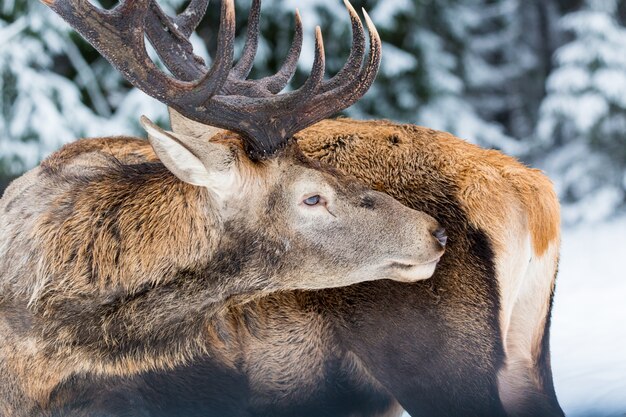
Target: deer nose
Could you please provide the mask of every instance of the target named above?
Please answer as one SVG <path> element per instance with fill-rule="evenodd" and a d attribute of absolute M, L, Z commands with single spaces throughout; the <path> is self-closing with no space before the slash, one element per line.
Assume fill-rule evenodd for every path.
<path fill-rule="evenodd" d="M 442 247 L 445 247 L 447 242 L 448 237 L 444 228 L 440 227 L 439 227 L 432 233 L 433 237 L 437 240 Z"/>

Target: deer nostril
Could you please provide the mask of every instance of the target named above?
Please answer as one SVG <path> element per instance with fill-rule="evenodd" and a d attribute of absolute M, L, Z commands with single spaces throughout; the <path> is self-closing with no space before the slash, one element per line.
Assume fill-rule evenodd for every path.
<path fill-rule="evenodd" d="M 442 247 L 445 247 L 448 239 L 446 232 L 444 228 L 440 227 L 441 228 L 436 229 L 432 234 Z"/>

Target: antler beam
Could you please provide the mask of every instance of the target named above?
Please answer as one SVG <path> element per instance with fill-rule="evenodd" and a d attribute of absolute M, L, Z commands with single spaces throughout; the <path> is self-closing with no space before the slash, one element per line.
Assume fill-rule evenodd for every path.
<path fill-rule="evenodd" d="M 299 131 L 352 105 L 367 91 L 373 82 L 381 62 L 381 40 L 368 14 L 363 11 L 370 38 L 369 58 L 364 62 L 366 49 L 364 28 L 358 15 L 348 1 L 343 0 L 351 18 L 353 41 L 351 53 L 342 70 L 330 80 L 324 81 L 325 63 L 324 45 L 320 28 L 316 27 L 316 42 L 314 63 L 309 78 L 298 90 L 280 94 L 295 72 L 302 45 L 302 26 L 300 16 L 296 12 L 296 28 L 293 43 L 282 67 L 276 74 L 259 80 L 247 80 L 258 46 L 261 0 L 254 0 L 250 12 L 247 38 L 242 56 L 237 64 L 233 66 L 235 23 L 234 0 L 222 0 L 221 17 L 216 56 L 210 69 L 194 54 L 189 38 L 206 11 L 208 0 L 192 0 L 186 10 L 174 18 L 166 15 L 155 0 L 126 0 L 110 11 L 97 8 L 86 0 L 44 0 L 46 4 L 63 18 L 84 37 L 135 86 L 189 118 L 201 123 L 234 131 L 242 134 L 248 152 L 252 158 L 263 158 L 271 155 L 281 148 Z M 175 78 L 169 76 L 158 68 L 147 54 L 144 42 L 145 35 Z"/>

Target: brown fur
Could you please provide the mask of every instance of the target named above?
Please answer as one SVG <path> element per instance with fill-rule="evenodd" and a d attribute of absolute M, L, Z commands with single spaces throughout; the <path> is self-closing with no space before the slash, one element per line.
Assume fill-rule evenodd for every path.
<path fill-rule="evenodd" d="M 141 139 L 121 136 L 123 137 L 96 138 L 86 141 L 78 141 L 65 146 L 61 149 L 54 153 L 40 164 L 43 170 L 57 171 L 70 164 L 76 164 L 75 160 L 79 158 L 84 160 L 86 154 L 106 154 L 115 159 L 123 159 L 125 163 L 137 163 L 153 161 L 158 161 L 152 148 L 146 145 L 146 141 Z M 93 161 L 90 160 L 88 166 L 93 166 Z"/>
<path fill-rule="evenodd" d="M 507 349 L 506 333 L 501 330 L 503 299 L 510 296 L 513 304 L 534 294 L 515 294 L 517 288 L 498 285 L 512 278 L 506 275 L 495 278 L 494 262 L 508 249 L 508 235 L 532 234 L 527 217 L 527 209 L 518 189 L 533 186 L 533 176 L 525 175 L 529 170 L 513 160 L 465 143 L 449 135 L 428 129 L 382 122 L 358 122 L 343 120 L 323 122 L 298 135 L 300 146 L 306 154 L 354 176 L 371 187 L 390 194 L 408 206 L 428 212 L 449 228 L 450 248 L 432 281 L 408 287 L 383 282 L 329 291 L 319 294 L 281 293 L 230 311 L 218 327 L 224 344 L 217 349 L 229 358 L 223 363 L 238 364 L 237 370 L 249 383 L 248 391 L 235 388 L 230 392 L 243 396 L 235 402 L 235 410 L 253 409 L 252 415 L 303 415 L 303 410 L 316 410 L 309 402 L 334 407 L 336 415 L 359 415 L 357 409 L 347 412 L 338 404 L 349 404 L 361 395 L 377 399 L 381 408 L 371 404 L 361 406 L 363 415 L 372 416 L 398 411 L 389 391 L 414 415 L 458 415 L 460 408 L 467 415 L 502 415 L 493 394 L 498 370 L 509 361 L 502 351 Z M 536 344 L 521 353 L 532 357 L 535 365 L 511 370 L 513 378 L 524 382 L 522 395 L 533 400 L 537 415 L 558 415 L 558 404 L 550 411 L 541 398 L 552 382 L 535 378 L 538 372 L 547 372 L 540 359 L 546 352 L 534 346 L 542 346 L 546 311 L 532 326 L 542 330 L 532 337 Z M 213 382 L 210 373 L 203 374 L 206 363 L 219 364 L 209 356 L 184 373 L 205 375 L 203 385 L 182 392 L 198 401 L 197 410 L 210 410 L 215 400 L 209 393 L 224 381 Z M 159 387 L 167 380 L 174 398 L 179 389 L 167 373 L 148 376 L 126 391 L 135 399 L 137 387 Z M 551 190 L 533 197 L 558 208 Z M 534 297 L 535 304 L 548 303 L 548 297 Z M 540 277 L 550 286 L 552 274 Z M 517 320 L 512 321 L 513 334 L 517 335 Z M 527 406 L 514 416 L 529 414 Z M 431 363 L 423 358 L 444 357 Z M 428 381 L 428 389 L 419 386 L 420 381 Z M 239 415 L 232 409 L 221 415 Z M 559 244 L 555 236 L 550 243 Z M 524 308 L 516 314 L 524 316 Z"/>
<path fill-rule="evenodd" d="M 381 278 L 405 280 L 415 277 L 389 262 L 398 259 L 429 265 L 419 280 L 431 276 L 435 260 L 444 252 L 431 233 L 439 226 L 431 217 L 407 208 L 387 196 L 371 191 L 335 170 L 308 160 L 292 145 L 271 161 L 253 162 L 246 157 L 239 140 L 225 133 L 216 138 L 227 166 L 236 166 L 241 188 L 224 211 L 214 190 L 183 183 L 157 161 L 147 142 L 131 138 L 84 140 L 67 146 L 11 185 L 0 203 L 0 229 L 5 233 L 0 243 L 0 334 L 5 338 L 0 347 L 0 373 L 9 375 L 15 384 L 0 380 L 4 415 L 29 415 L 47 409 L 54 389 L 75 376 L 84 374 L 125 376 L 176 367 L 220 345 L 223 334 L 211 321 L 227 308 L 279 290 L 328 288 Z M 332 213 L 300 223 L 302 209 L 296 207 L 301 196 L 291 194 L 292 187 L 312 182 L 333 197 Z"/>
<path fill-rule="evenodd" d="M 494 383 L 498 369 L 514 354 L 531 357 L 530 363 L 516 369 L 516 356 L 511 357 L 512 378 L 518 382 L 522 397 L 532 404 L 506 406 L 511 415 L 559 415 L 550 375 L 544 320 L 549 313 L 549 294 L 517 292 L 517 287 L 502 286 L 490 279 L 489 262 L 494 262 L 511 247 L 510 237 L 529 233 L 535 258 L 555 256 L 545 248 L 558 246 L 558 204 L 550 183 L 542 174 L 494 151 L 487 151 L 461 141 L 448 134 L 418 127 L 387 122 L 362 122 L 338 120 L 321 122 L 298 135 L 301 149 L 309 156 L 327 163 L 354 176 L 371 187 L 390 194 L 409 206 L 430 213 L 450 229 L 451 247 L 431 283 L 411 288 L 380 283 L 329 291 L 311 301 L 301 294 L 282 294 L 233 312 L 234 323 L 223 332 L 237 335 L 237 342 L 225 347 L 250 383 L 252 407 L 264 416 L 269 406 L 278 415 L 303 415 L 292 408 L 295 404 L 306 404 L 309 397 L 322 398 L 321 403 L 331 403 L 335 398 L 323 390 L 333 390 L 332 379 L 327 373 L 331 363 L 353 378 L 347 384 L 355 393 L 372 389 L 384 399 L 389 388 L 408 409 L 426 401 L 414 391 L 402 392 L 412 386 L 406 370 L 415 371 L 432 385 L 431 397 L 443 393 L 454 396 L 467 415 L 498 414 L 496 406 L 481 398 L 478 379 L 490 375 Z M 514 337 L 533 339 L 530 347 L 522 348 L 507 340 L 507 332 L 499 333 L 503 317 L 496 311 L 504 305 L 489 297 L 512 298 L 513 319 L 509 330 Z M 529 330 L 518 323 L 528 313 L 523 306 L 530 300 L 534 306 L 545 307 L 541 316 L 533 317 L 531 334 L 518 334 Z M 427 371 L 419 364 L 423 355 L 441 354 L 443 342 L 448 349 L 446 359 Z M 543 271 L 539 278 L 549 290 L 553 284 L 553 271 Z M 442 415 L 456 414 L 445 399 L 438 399 Z M 310 308 L 332 311 L 318 320 L 310 316 Z M 433 411 L 422 405 L 409 411 L 428 416 Z M 398 355 L 404 366 L 398 368 L 394 360 L 381 360 L 381 356 Z M 472 240 L 471 235 L 483 230 L 489 241 Z M 507 350 L 508 343 L 513 345 L 500 363 L 499 349 Z M 512 278 L 506 275 L 497 277 L 502 285 Z M 443 375 L 446 381 L 430 380 L 437 374 Z M 483 252 L 483 258 L 476 258 L 472 252 Z M 493 250 L 481 248 L 481 244 L 491 245 Z M 379 412 L 366 407 L 373 417 Z M 389 353 L 397 345 L 398 353 Z M 389 384 L 382 388 L 379 381 Z M 350 401 L 346 393 L 343 402 Z"/>
<path fill-rule="evenodd" d="M 393 340 L 407 356 L 404 370 L 424 372 L 419 359 L 445 336 L 448 359 L 432 371 L 447 376 L 447 365 L 461 378 L 472 378 L 475 392 L 463 401 L 463 390 L 456 392 L 457 400 L 469 407 L 468 401 L 482 402 L 477 381 L 500 370 L 499 349 L 506 349 L 506 334 L 500 334 L 500 291 L 514 291 L 489 280 L 489 262 L 494 262 L 509 246 L 510 234 L 530 234 L 534 256 L 541 259 L 550 245 L 558 245 L 558 204 L 549 182 L 539 171 L 528 169 L 511 158 L 466 143 L 444 133 L 420 127 L 383 122 L 360 122 L 345 119 L 322 122 L 297 135 L 303 153 L 353 176 L 370 187 L 389 194 L 410 207 L 424 210 L 445 224 L 450 234 L 450 249 L 431 282 L 409 287 L 399 284 L 375 283 L 314 294 L 284 293 L 215 314 L 203 333 L 210 365 L 204 389 L 210 390 L 216 365 L 245 376 L 249 384 L 251 406 L 263 414 L 280 405 L 286 416 L 295 413 L 293 406 L 313 397 L 332 402 L 348 394 L 330 394 L 329 373 L 350 376 L 339 385 L 353 387 L 348 391 L 379 399 L 381 406 L 368 405 L 371 416 L 395 412 L 397 404 L 388 394 L 389 389 L 410 412 L 419 413 L 425 401 L 413 390 L 407 398 L 401 387 L 412 387 L 402 370 L 387 362 L 385 339 Z M 202 196 L 197 189 L 178 183 L 169 185 L 164 193 L 159 185 L 170 181 L 165 177 L 154 177 L 154 190 L 145 194 L 151 198 L 154 213 L 140 217 L 160 219 L 164 233 L 152 236 L 153 224 L 132 232 L 130 223 L 121 235 L 144 249 L 119 257 L 117 270 L 97 270 L 99 292 L 121 284 L 131 292 L 140 290 L 136 283 L 122 279 L 130 268 L 149 266 L 148 270 L 158 271 L 163 257 L 193 263 L 193 255 L 182 250 L 188 236 L 201 234 L 177 207 Z M 154 155 L 145 141 L 128 138 L 113 138 L 71 144 L 43 163 L 41 170 L 61 174 L 68 165 L 93 167 L 154 161 Z M 115 247 L 89 253 L 80 239 L 87 230 L 100 230 L 103 234 L 102 248 L 116 240 L 105 218 L 97 219 L 82 211 L 79 197 L 76 215 L 60 229 L 49 226 L 54 212 L 61 216 L 69 207 L 61 207 L 40 219 L 37 238 L 62 243 L 47 245 L 47 254 L 61 270 L 75 246 L 84 248 L 75 255 L 102 257 L 95 265 L 114 265 Z M 533 328 L 530 371 L 525 365 L 515 377 L 529 385 L 521 386 L 538 405 L 552 386 L 544 329 L 548 306 Z M 106 190 L 98 190 L 98 181 L 85 180 L 86 194 L 105 195 L 111 201 L 128 199 L 128 184 L 106 184 Z M 76 396 L 75 385 L 68 385 L 54 397 L 55 406 L 64 409 Z M 50 360 L 15 365 L 32 385 L 32 371 L 51 365 Z M 125 375 L 139 371 L 134 361 L 122 361 L 113 369 L 101 370 Z M 58 384 L 59 378 L 47 381 L 43 373 L 32 390 L 45 394 Z M 523 302 L 518 315 L 525 314 L 524 306 L 530 298 L 535 305 L 549 304 L 549 299 L 532 298 L 532 293 L 518 296 Z M 148 368 L 172 367 L 180 358 L 158 363 L 145 357 Z M 127 392 L 130 399 L 146 381 L 133 381 Z M 464 387 L 450 378 L 444 391 L 449 393 Z M 161 247 L 173 235 L 183 238 L 175 247 Z M 483 243 L 470 236 L 484 230 L 488 240 Z M 444 415 L 453 412 L 450 404 L 439 404 Z M 95 388 L 94 398 L 107 398 L 101 388 Z M 211 243 L 197 236 L 200 251 Z M 516 330 L 518 319 L 512 317 L 512 335 L 524 330 Z M 553 275 L 541 277 L 551 290 Z M 14 328 L 21 319 L 17 313 L 9 321 Z M 232 134 L 223 134 L 220 140 L 237 141 Z M 58 375 L 64 375 L 62 360 L 55 369 Z M 551 406 L 535 405 L 542 415 Z M 30 283 L 44 295 L 47 287 Z M 139 327 L 133 330 L 139 341 L 143 336 Z M 54 294 L 36 301 L 53 302 Z M 375 335 L 384 331 L 388 335 L 379 340 Z M 408 296 L 397 308 L 388 308 Z M 68 276 L 81 276 L 80 271 L 72 271 Z M 86 292 L 94 289 L 85 281 Z M 98 369 L 85 365 L 85 372 Z M 431 379 L 433 390 L 440 384 Z M 455 329 L 448 334 L 441 327 Z M 17 193 L 8 191 L 9 200 Z M 26 177 L 21 183 L 33 183 Z M 506 284 L 507 276 L 498 279 Z M 119 209 L 132 211 L 132 206 Z"/>
<path fill-rule="evenodd" d="M 486 233 L 493 247 L 499 285 L 500 310 L 499 318 L 506 363 L 513 369 L 508 376 L 517 390 L 515 403 L 526 397 L 536 410 L 557 409 L 549 366 L 544 364 L 549 358 L 545 330 L 549 314 L 558 254 L 560 218 L 558 200 L 549 179 L 537 170 L 528 168 L 512 158 L 495 151 L 481 149 L 446 133 L 412 125 L 400 125 L 385 121 L 359 121 L 341 119 L 324 121 L 298 134 L 299 145 L 307 155 L 329 163 L 353 175 L 375 189 L 383 190 L 411 207 L 428 212 L 450 229 L 444 207 L 435 203 L 447 200 L 442 184 L 451 187 L 470 225 Z M 499 270 L 522 253 L 516 253 L 511 238 L 522 239 L 526 233 L 530 236 L 532 251 L 528 276 L 524 271 L 529 262 L 524 258 L 519 260 L 519 271 Z M 483 297 L 466 287 L 460 287 L 465 300 L 477 300 Z M 519 403 L 506 407 L 512 415 L 518 415 Z M 546 398 L 551 398 L 552 406 L 541 406 Z M 444 297 L 451 298 L 451 288 L 447 287 Z M 445 314 L 447 309 L 437 309 L 438 313 Z M 458 265 L 454 270 L 462 270 L 464 266 Z M 446 270 L 443 263 L 438 271 Z M 538 262 L 546 266 L 534 267 Z M 520 408 L 529 409 L 527 403 Z M 451 241 L 456 237 L 450 232 Z"/>
<path fill-rule="evenodd" d="M 211 388 L 225 383 L 223 378 L 215 382 L 211 372 L 203 370 L 207 363 L 239 363 L 238 373 L 251 384 L 245 391 L 235 387 L 231 392 L 241 396 L 224 415 L 237 415 L 246 406 L 253 415 L 324 415 L 334 408 L 335 415 L 376 415 L 397 412 L 395 401 L 389 399 L 388 389 L 415 415 L 458 415 L 498 415 L 497 407 L 481 396 L 481 384 L 494 384 L 501 365 L 498 349 L 507 349 L 506 334 L 498 333 L 503 316 L 497 314 L 498 302 L 489 297 L 512 298 L 512 335 L 528 329 L 516 325 L 528 315 L 524 307 L 529 300 L 537 307 L 546 306 L 542 316 L 535 317 L 531 336 L 534 344 L 526 348 L 513 345 L 515 352 L 531 358 L 531 362 L 516 370 L 516 356 L 512 357 L 512 375 L 527 402 L 520 410 L 518 403 L 506 408 L 513 415 L 561 415 L 552 387 L 545 320 L 549 312 L 549 297 L 539 293 L 516 293 L 516 287 L 498 285 L 490 276 L 489 266 L 511 247 L 510 236 L 531 235 L 533 257 L 555 256 L 544 251 L 546 246 L 558 247 L 558 203 L 548 180 L 536 170 L 529 169 L 508 157 L 467 144 L 445 133 L 419 127 L 382 122 L 360 122 L 344 120 L 321 122 L 298 135 L 300 147 L 309 155 L 354 176 L 371 187 L 388 193 L 411 207 L 427 211 L 445 224 L 451 236 L 449 251 L 431 282 L 407 287 L 382 282 L 329 291 L 314 295 L 291 293 L 276 295 L 234 310 L 218 326 L 224 344 L 214 345 L 219 352 L 227 352 L 228 360 L 205 358 L 194 366 L 198 388 L 184 389 L 180 383 L 191 376 L 165 373 L 147 376 L 145 380 L 133 380 L 127 391 L 129 398 L 138 398 L 137 387 L 169 386 L 172 399 L 182 395 L 200 412 L 213 409 L 219 397 L 211 397 Z M 379 400 L 383 408 L 363 403 L 347 411 L 337 404 L 349 404 L 357 393 Z M 544 287 L 553 288 L 553 273 L 545 270 L 540 278 Z M 442 361 L 421 365 L 423 356 L 444 355 Z M 430 385 L 429 390 L 413 385 L 414 376 Z M 473 237 L 480 229 L 487 233 L 487 243 Z M 506 284 L 512 277 L 500 276 L 500 283 Z M 324 405 L 321 412 L 310 401 Z M 481 244 L 493 245 L 494 254 Z M 348 381 L 334 374 L 349 375 Z M 347 387 L 349 395 L 338 387 Z"/>

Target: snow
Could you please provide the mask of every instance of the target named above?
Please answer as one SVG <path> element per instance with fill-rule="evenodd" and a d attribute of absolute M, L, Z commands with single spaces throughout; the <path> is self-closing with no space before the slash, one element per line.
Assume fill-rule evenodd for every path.
<path fill-rule="evenodd" d="M 385 58 L 381 63 L 382 70 L 387 76 L 392 77 L 398 76 L 404 72 L 412 71 L 417 65 L 417 59 L 412 55 L 388 43 L 383 43 L 383 49 Z"/>
<path fill-rule="evenodd" d="M 567 118 L 574 123 L 579 132 L 586 132 L 599 123 L 609 110 L 609 105 L 603 96 L 594 92 L 586 92 L 575 97 L 568 95 L 563 95 L 555 94 L 547 98 L 542 105 L 542 111 L 552 112 L 556 115 Z"/>
<path fill-rule="evenodd" d="M 625 188 L 624 184 L 625 162 L 621 152 L 626 124 L 626 56 L 614 52 L 626 48 L 626 30 L 614 17 L 615 1 L 589 1 L 589 7 L 563 16 L 560 20 L 560 27 L 568 32 L 572 40 L 557 49 L 555 56 L 555 66 L 547 80 L 546 87 L 547 93 L 538 112 L 540 116 L 535 129 L 537 146 L 554 146 L 550 154 L 545 156 L 542 167 L 555 179 L 558 191 L 567 204 L 564 208 L 564 218 L 568 223 L 600 216 L 608 216 L 624 203 Z"/>
<path fill-rule="evenodd" d="M 584 10 L 586 11 L 574 12 L 563 18 L 562 23 L 563 29 L 587 32 L 592 32 L 600 36 L 605 36 L 607 32 L 607 28 L 613 26 L 614 22 L 610 15 L 603 11 L 592 11 Z"/>
<path fill-rule="evenodd" d="M 624 40 L 617 42 L 606 42 L 602 39 L 591 39 L 587 38 L 578 42 L 573 42 L 562 47 L 556 52 L 555 56 L 557 64 L 569 64 L 592 65 L 598 62 L 600 63 L 623 66 L 626 65 L 626 58 L 620 54 L 615 54 L 615 48 L 626 45 Z"/>
<path fill-rule="evenodd" d="M 381 1 L 377 3 L 371 14 L 372 19 L 379 28 L 388 28 L 393 26 L 395 17 L 400 14 L 410 12 L 413 6 L 410 0 L 395 0 L 393 1 Z"/>
<path fill-rule="evenodd" d="M 600 69 L 594 73 L 592 82 L 595 89 L 613 103 L 622 108 L 626 108 L 626 73 L 622 70 L 612 68 Z"/>
<path fill-rule="evenodd" d="M 587 89 L 590 83 L 590 76 L 589 71 L 584 68 L 573 66 L 567 66 L 558 69 L 551 75 L 547 82 L 547 89 L 550 91 L 561 91 L 567 93 L 574 93 L 574 94 L 582 92 Z"/>
<path fill-rule="evenodd" d="M 417 122 L 425 126 L 442 131 L 454 131 L 457 136 L 473 143 L 477 143 L 484 146 L 496 147 L 512 155 L 517 154 L 521 152 L 521 148 L 519 143 L 510 139 L 503 134 L 500 126 L 494 123 L 488 123 L 478 117 L 473 110 L 468 104 L 453 97 L 445 97 L 445 96 L 432 101 L 419 112 Z"/>
<path fill-rule="evenodd" d="M 584 416 L 623 416 L 626 411 L 626 218 L 603 223 L 590 223 L 567 230 L 564 234 L 551 329 L 552 363 L 557 394 L 566 414 L 571 417 Z"/>

